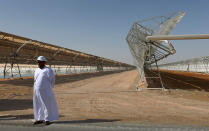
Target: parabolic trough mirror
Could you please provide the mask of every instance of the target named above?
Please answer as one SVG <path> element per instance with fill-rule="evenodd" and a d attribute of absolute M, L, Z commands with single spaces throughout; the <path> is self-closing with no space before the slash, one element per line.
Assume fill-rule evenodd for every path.
<path fill-rule="evenodd" d="M 38 56 L 45 56 L 47 60 L 47 64 L 53 69 L 56 74 L 68 74 L 75 73 L 92 72 L 115 71 L 123 71 L 128 70 L 135 69 L 135 66 L 106 58 L 101 57 L 70 49 L 43 42 L 11 34 L 4 32 L 0 32 L 0 78 L 9 78 L 29 76 L 33 76 L 34 71 L 37 66 L 37 62 L 36 60 Z"/>

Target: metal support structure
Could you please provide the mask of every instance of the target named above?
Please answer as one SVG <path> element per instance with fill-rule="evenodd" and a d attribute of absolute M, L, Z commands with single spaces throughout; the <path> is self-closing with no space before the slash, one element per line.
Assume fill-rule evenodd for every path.
<path fill-rule="evenodd" d="M 10 60 L 10 75 L 12 79 L 13 77 L 13 60 L 14 60 L 16 59 L 12 58 Z"/>
<path fill-rule="evenodd" d="M 65 72 L 67 73 L 68 72 L 68 68 L 69 64 L 68 66 L 67 64 Z"/>
<path fill-rule="evenodd" d="M 7 63 L 8 61 L 6 57 L 6 62 L 4 68 L 3 75 L 4 73 L 4 79 L 6 76 L 6 71 Z"/>
<path fill-rule="evenodd" d="M 153 56 L 156 61 L 156 64 L 155 62 L 157 69 L 158 73 L 158 77 L 159 77 L 162 88 L 162 89 L 166 89 L 165 88 L 163 84 L 160 72 L 158 66 L 157 61 L 155 57 L 155 55 L 153 55 Z"/>
<path fill-rule="evenodd" d="M 204 57 L 203 59 L 203 63 L 206 70 L 206 73 L 209 73 L 208 71 L 209 65 L 209 57 Z"/>
<path fill-rule="evenodd" d="M 158 62 L 158 61 L 163 59 L 170 55 L 175 54 L 175 50 L 172 45 L 169 41 L 151 41 L 149 40 L 153 40 L 154 36 L 157 36 L 162 35 L 167 36 L 185 14 L 184 12 L 175 12 L 177 13 L 172 13 L 157 17 L 155 17 L 135 22 L 133 24 L 126 38 L 126 40 L 129 46 L 129 48 L 133 57 L 139 73 L 139 83 L 143 88 L 149 86 L 147 83 L 145 74 L 145 70 L 150 72 L 152 71 L 148 68 L 153 64 Z M 158 74 L 163 88 L 164 89 L 160 74 Z"/>
<path fill-rule="evenodd" d="M 13 70 L 13 69 L 15 62 L 17 66 L 18 70 L 19 77 L 22 77 L 21 74 L 20 68 L 18 63 L 16 63 L 16 58 L 17 57 L 18 57 L 20 50 L 25 47 L 25 46 L 31 42 L 31 40 L 27 40 L 29 41 L 25 41 L 24 44 L 21 45 L 16 51 L 17 52 L 13 52 L 15 53 L 10 57 L 10 75 L 12 79 L 14 77 Z M 14 36 L 13 39 L 14 41 Z M 11 48 L 13 51 L 12 47 Z"/>
<path fill-rule="evenodd" d="M 19 66 L 19 64 L 17 64 L 19 76 L 21 79 L 22 75 L 21 77 L 21 72 Z"/>
<path fill-rule="evenodd" d="M 98 65 L 98 60 L 101 62 L 103 67 L 106 67 L 110 65 L 114 67 L 115 63 L 120 63 L 122 67 L 129 67 L 133 69 L 135 68 L 135 66 L 120 62 L 97 56 L 65 48 L 57 46 L 47 43 L 26 38 L 3 32 L 0 32 L 0 62 L 1 64 L 5 64 L 4 67 L 3 74 L 5 79 L 8 69 L 11 77 L 20 77 L 25 76 L 21 74 L 22 72 L 21 68 L 28 67 L 38 64 L 36 62 L 37 57 L 41 55 L 45 56 L 48 59 L 47 64 L 53 68 L 59 67 L 60 68 L 67 68 L 63 70 L 65 70 L 66 70 L 68 69 L 70 64 L 70 70 L 73 66 L 76 73 L 76 67 L 80 66 L 81 65 L 86 68 L 86 66 L 95 67 Z M 64 69 L 58 71 L 55 69 L 56 74 Z M 18 76 L 13 73 L 18 73 L 19 75 Z M 66 65 L 67 67 L 63 66 Z M 82 69 L 84 72 L 83 68 Z"/>

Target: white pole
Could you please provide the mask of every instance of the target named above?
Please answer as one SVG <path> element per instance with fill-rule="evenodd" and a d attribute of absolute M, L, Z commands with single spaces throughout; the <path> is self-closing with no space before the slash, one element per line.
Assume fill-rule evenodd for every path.
<path fill-rule="evenodd" d="M 148 36 L 146 38 L 147 41 L 151 41 L 162 40 L 181 40 L 196 39 L 209 39 L 209 34 L 193 34 L 191 35 L 162 35 Z"/>

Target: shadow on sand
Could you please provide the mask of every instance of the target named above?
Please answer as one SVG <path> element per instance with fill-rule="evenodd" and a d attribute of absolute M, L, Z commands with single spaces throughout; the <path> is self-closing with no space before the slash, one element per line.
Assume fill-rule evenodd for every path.
<path fill-rule="evenodd" d="M 56 75 L 56 80 L 55 84 L 59 84 L 71 82 L 78 81 L 90 78 L 94 78 L 95 77 L 107 75 L 117 73 L 123 72 L 121 71 L 105 71 L 107 72 L 102 72 L 86 73 L 75 74 L 63 75 Z M 33 78 L 29 78 L 25 79 L 24 78 L 22 79 L 17 79 L 11 80 L 7 79 L 9 80 L 0 81 L 0 84 L 11 84 L 16 86 L 19 85 L 17 86 L 22 86 L 33 87 L 33 82 L 34 82 Z"/>
<path fill-rule="evenodd" d="M 80 120 L 66 121 L 55 121 L 50 124 L 85 124 L 96 123 L 100 123 L 115 122 L 120 121 L 120 119 L 88 119 L 84 120 Z M 0 121 L 17 120 L 29 120 L 34 119 L 34 115 L 32 114 L 28 114 L 30 115 L 8 115 L 0 116 Z M 59 116 L 62 117 L 64 116 Z"/>
<path fill-rule="evenodd" d="M 1 121 L 8 120 L 20 120 L 33 119 L 34 117 L 34 115 L 32 114 L 28 114 L 30 115 L 6 115 L 0 116 L 0 121 L 3 120 Z"/>
<path fill-rule="evenodd" d="M 209 80 L 207 79 L 206 79 L 195 77 L 196 73 L 191 74 L 191 76 L 186 75 L 176 74 L 169 72 L 165 72 L 161 71 L 160 73 L 162 78 L 162 81 L 165 87 L 165 88 L 170 89 L 174 89 L 191 90 L 196 90 L 209 92 Z M 161 87 L 160 80 L 158 79 L 152 79 L 148 80 L 149 88 L 152 88 Z M 149 77 L 153 77 L 155 75 L 150 75 L 152 73 L 149 73 Z M 207 78 L 208 76 L 209 75 L 205 75 L 204 78 Z M 155 73 L 157 73 L 156 70 Z M 181 73 L 183 74 L 183 72 Z"/>
<path fill-rule="evenodd" d="M 33 108 L 33 104 L 32 100 L 28 99 L 0 99 L 0 111 L 6 111 L 17 110 L 21 110 Z"/>
<path fill-rule="evenodd" d="M 80 124 L 85 123 L 83 124 L 88 123 L 96 123 L 111 122 L 116 122 L 121 120 L 119 119 L 87 119 L 85 120 L 81 120 L 67 121 L 56 121 L 52 123 L 57 124 Z"/>

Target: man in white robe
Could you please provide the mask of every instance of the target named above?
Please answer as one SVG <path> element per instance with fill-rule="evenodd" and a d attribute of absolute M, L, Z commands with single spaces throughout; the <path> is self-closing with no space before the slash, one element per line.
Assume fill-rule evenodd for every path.
<path fill-rule="evenodd" d="M 49 125 L 51 121 L 56 120 L 59 118 L 56 100 L 53 92 L 52 88 L 54 88 L 55 79 L 53 71 L 51 68 L 45 66 L 46 60 L 47 59 L 43 56 L 39 56 L 37 59 L 38 64 L 39 68 L 36 69 L 34 75 L 34 92 L 33 99 L 34 117 L 35 121 L 34 124 L 40 124 L 44 122 L 45 122 L 46 125 Z"/>

